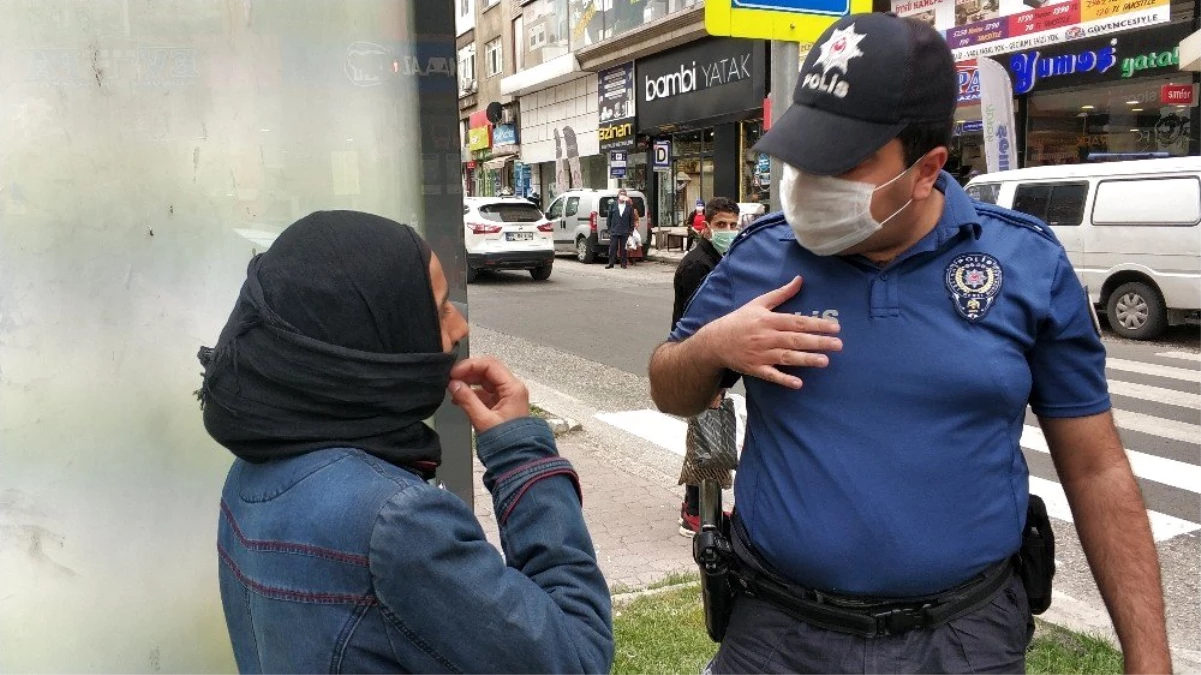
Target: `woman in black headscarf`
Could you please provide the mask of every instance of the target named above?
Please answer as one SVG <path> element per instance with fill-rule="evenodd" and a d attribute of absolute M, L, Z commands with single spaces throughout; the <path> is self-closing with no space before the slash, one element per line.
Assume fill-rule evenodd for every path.
<path fill-rule="evenodd" d="M 287 229 L 267 252 L 254 258 L 233 312 L 214 349 L 202 348 L 204 423 L 211 436 L 237 456 L 223 491 L 218 541 L 221 593 L 234 651 L 240 671 L 609 672 L 613 651 L 608 592 L 581 514 L 578 481 L 569 463 L 558 456 L 548 426 L 529 416 L 528 392 L 502 364 L 492 359 L 469 359 L 455 365 L 457 344 L 468 332 L 466 321 L 448 299 L 448 286 L 439 260 L 411 227 L 353 211 L 310 214 Z M 460 499 L 430 483 L 442 456 L 438 436 L 425 422 L 439 406 L 448 388 L 477 431 L 476 444 L 500 530 L 505 559 L 487 542 L 475 516 Z"/>

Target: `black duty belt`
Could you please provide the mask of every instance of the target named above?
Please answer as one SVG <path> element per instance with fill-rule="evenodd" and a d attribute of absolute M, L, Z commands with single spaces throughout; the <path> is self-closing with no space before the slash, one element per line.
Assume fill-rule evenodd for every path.
<path fill-rule="evenodd" d="M 1011 560 L 996 564 L 979 575 L 955 588 L 924 598 L 896 600 L 873 600 L 832 595 L 788 583 L 739 561 L 734 572 L 739 591 L 769 601 L 798 620 L 823 628 L 870 638 L 900 634 L 911 630 L 936 627 L 987 605 L 1010 579 L 1014 571 Z"/>

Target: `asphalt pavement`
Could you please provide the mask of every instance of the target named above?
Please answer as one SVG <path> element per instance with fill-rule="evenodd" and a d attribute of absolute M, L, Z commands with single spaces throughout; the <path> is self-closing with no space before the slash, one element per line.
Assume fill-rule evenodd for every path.
<path fill-rule="evenodd" d="M 561 439 L 562 451 L 581 467 L 582 480 L 602 497 L 592 501 L 586 488 L 585 508 L 611 584 L 642 586 L 669 572 L 693 569 L 686 541 L 674 532 L 680 496 L 676 483 L 683 446 L 683 422 L 653 410 L 645 371 L 649 355 L 670 331 L 673 265 L 647 261 L 624 271 L 559 258 L 549 281 L 535 282 L 525 273 L 484 274 L 469 288 L 473 352 L 497 354 L 530 384 L 534 397 L 548 410 L 580 420 L 584 430 Z M 1146 500 L 1161 559 L 1177 672 L 1201 672 L 1201 594 L 1198 587 L 1201 547 L 1201 334 L 1196 327 L 1179 327 L 1152 344 L 1122 340 L 1107 332 L 1108 374 L 1117 422 Z M 1044 496 L 1056 521 L 1058 569 L 1055 604 L 1045 618 L 1076 628 L 1112 635 L 1105 610 L 1090 574 L 1036 419 L 1029 414 L 1022 444 L 1031 472 L 1032 491 Z M 482 516 L 487 512 L 486 500 L 477 499 Z"/>

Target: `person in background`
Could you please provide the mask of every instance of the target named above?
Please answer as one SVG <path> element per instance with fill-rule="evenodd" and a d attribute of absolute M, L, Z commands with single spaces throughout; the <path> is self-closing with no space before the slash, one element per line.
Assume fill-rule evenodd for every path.
<path fill-rule="evenodd" d="M 235 658 L 240 672 L 608 672 L 614 659 L 610 596 L 581 512 L 579 481 L 569 462 L 559 456 L 547 424 L 530 416 L 527 388 L 494 358 L 471 358 L 456 364 L 457 344 L 469 334 L 465 319 L 448 298 L 448 284 L 439 259 L 412 228 L 377 216 L 352 212 L 325 212 L 309 215 L 286 229 L 266 252 L 252 259 L 239 298 L 215 348 L 200 350 L 205 379 L 199 394 L 207 433 L 236 456 L 221 495 L 217 546 L 220 592 Z M 437 411 L 448 389 L 477 432 L 476 449 L 499 528 L 503 557 L 488 541 L 472 510 L 456 495 L 431 483 L 443 453 L 438 434 L 423 422 Z"/>
<path fill-rule="evenodd" d="M 674 276 L 674 297 L 672 329 L 684 314 L 687 307 L 708 276 L 718 264 L 738 234 L 739 205 L 725 197 L 714 197 L 703 210 L 704 221 L 699 233 L 696 246 L 681 259 Z M 699 485 L 701 480 L 708 478 L 720 481 L 723 489 L 731 488 L 730 471 L 707 474 L 695 466 L 692 448 L 688 446 L 680 475 L 679 484 L 685 485 L 685 495 L 678 522 L 680 535 L 691 537 L 700 530 L 699 511 Z M 714 404 L 720 404 L 724 391 L 715 398 Z M 689 418 L 689 425 L 696 423 L 694 418 Z"/>
<path fill-rule="evenodd" d="M 623 269 L 628 268 L 628 250 L 626 246 L 629 236 L 637 226 L 638 216 L 636 209 L 629 199 L 626 189 L 621 187 L 618 191 L 618 197 L 610 206 L 607 217 L 607 222 L 610 239 L 607 269 L 613 268 L 619 258 Z"/>
<path fill-rule="evenodd" d="M 689 226 L 687 249 L 691 250 L 695 244 L 700 234 L 705 227 L 705 202 L 698 198 L 695 204 L 695 209 L 690 221 Z"/>

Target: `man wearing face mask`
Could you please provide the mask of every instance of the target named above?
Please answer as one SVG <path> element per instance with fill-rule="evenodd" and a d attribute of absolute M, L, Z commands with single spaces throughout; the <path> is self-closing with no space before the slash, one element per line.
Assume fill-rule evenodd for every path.
<path fill-rule="evenodd" d="M 696 247 L 686 254 L 679 264 L 674 275 L 674 303 L 672 321 L 673 328 L 684 314 L 688 305 L 708 275 L 713 271 L 733 242 L 738 233 L 739 205 L 726 197 L 715 197 L 706 205 L 701 201 L 704 220 L 699 232 Z M 680 484 L 684 484 L 686 488 L 679 519 L 679 531 L 682 536 L 691 537 L 700 530 L 699 499 L 699 486 L 701 479 L 712 478 L 720 482 L 723 488 L 730 488 L 730 471 L 723 470 L 706 474 L 704 470 L 697 468 L 692 455 L 692 449 L 688 447 L 680 476 Z M 720 404 L 720 394 L 714 402 Z M 690 417 L 689 424 L 694 424 L 694 419 Z"/>
<path fill-rule="evenodd" d="M 685 416 L 699 414 L 718 391 L 745 376 L 749 426 L 735 486 L 737 509 L 731 531 L 737 594 L 711 672 L 1014 672 L 1024 670 L 1034 604 L 1045 609 L 1050 574 L 1035 575 L 1027 522 L 1039 521 L 1020 444 L 1028 404 L 1037 416 L 1076 522 L 1076 529 L 1122 645 L 1127 672 L 1169 672 L 1159 567 L 1144 505 L 1113 423 L 1105 376 L 1105 354 L 1085 293 L 1050 228 L 1027 216 L 971 200 L 942 168 L 947 160 L 957 93 L 956 65 L 942 36 L 926 24 L 882 13 L 844 16 L 821 36 L 805 61 L 791 107 L 754 148 L 786 163 L 779 191 L 784 213 L 769 215 L 741 233 L 648 366 L 653 398 L 662 411 Z"/>

